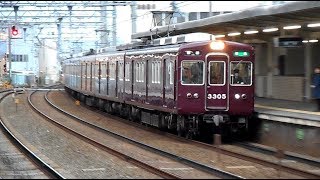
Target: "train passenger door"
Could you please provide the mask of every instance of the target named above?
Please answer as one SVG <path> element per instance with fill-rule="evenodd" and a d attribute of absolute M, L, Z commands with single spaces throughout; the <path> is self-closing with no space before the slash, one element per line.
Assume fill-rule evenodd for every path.
<path fill-rule="evenodd" d="M 163 99 L 163 103 L 164 107 L 173 108 L 174 106 L 174 73 L 175 63 L 174 65 L 175 60 L 175 56 L 166 56 L 163 62 L 164 62 L 163 69 L 163 91 L 162 95 Z"/>
<path fill-rule="evenodd" d="M 218 53 L 212 53 L 207 56 L 206 61 L 207 72 L 206 79 L 206 98 L 207 96 L 205 103 L 206 110 L 211 111 L 217 110 L 222 111 L 228 110 L 229 106 L 229 92 L 228 79 L 226 75 L 227 74 L 227 70 L 229 59 L 229 58 L 226 54 Z"/>

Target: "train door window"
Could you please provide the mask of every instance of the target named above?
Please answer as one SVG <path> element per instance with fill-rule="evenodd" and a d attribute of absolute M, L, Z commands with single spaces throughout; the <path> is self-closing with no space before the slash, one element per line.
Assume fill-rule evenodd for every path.
<path fill-rule="evenodd" d="M 209 84 L 212 85 L 224 85 L 225 83 L 225 62 L 223 61 L 212 61 L 210 62 L 209 63 L 209 73 L 210 71 L 209 78 Z"/>
<path fill-rule="evenodd" d="M 248 86 L 252 85 L 252 62 L 240 61 L 232 61 L 230 64 L 230 71 L 231 85 L 242 86 Z"/>
<path fill-rule="evenodd" d="M 94 66 L 94 71 L 93 75 L 94 79 L 99 77 L 99 65 L 100 64 L 96 63 L 92 65 Z"/>
<path fill-rule="evenodd" d="M 90 63 L 90 91 L 92 91 L 92 84 L 93 80 L 92 80 L 94 75 L 93 68 L 94 68 L 94 64 L 92 63 Z"/>
<path fill-rule="evenodd" d="M 136 63 L 136 67 L 135 72 L 136 70 L 135 77 L 137 78 L 135 78 L 137 83 L 138 81 L 139 83 L 139 73 L 140 63 L 138 62 Z"/>
<path fill-rule="evenodd" d="M 81 70 L 80 68 L 81 73 L 80 71 L 81 75 L 80 73 L 81 79 L 80 83 L 81 87 L 81 90 L 83 88 L 83 84 L 84 72 L 84 64 L 80 64 L 80 66 Z"/>
<path fill-rule="evenodd" d="M 110 62 L 107 62 L 106 67 L 106 77 L 109 82 L 110 74 L 110 68 L 109 70 L 110 66 Z M 108 83 L 107 84 L 108 86 Z"/>
<path fill-rule="evenodd" d="M 90 64 L 88 63 L 86 63 L 86 78 L 89 78 L 90 76 Z"/>
<path fill-rule="evenodd" d="M 107 67 L 106 69 L 107 64 L 102 64 L 101 67 L 101 77 L 102 79 L 106 77 L 106 75 Z"/>
<path fill-rule="evenodd" d="M 98 64 L 98 69 L 97 67 L 98 71 L 97 74 L 99 79 L 101 79 L 102 75 L 101 77 L 102 71 L 101 72 L 102 64 L 100 61 Z"/>
<path fill-rule="evenodd" d="M 110 65 L 109 69 L 110 75 L 110 80 L 115 80 L 116 65 L 113 61 Z"/>
<path fill-rule="evenodd" d="M 188 61 L 184 60 L 183 62 L 182 60 L 181 77 L 181 83 L 184 85 L 203 85 L 204 83 L 204 62 L 202 61 Z"/>
<path fill-rule="evenodd" d="M 131 73 L 132 72 L 131 76 L 132 86 L 134 84 L 134 80 L 136 77 L 137 76 L 135 71 L 133 70 L 137 68 L 134 68 L 135 63 L 136 62 L 132 60 L 131 65 L 131 71 L 132 69 Z"/>
<path fill-rule="evenodd" d="M 126 62 L 125 69 L 125 81 L 130 81 L 130 62 Z"/>
<path fill-rule="evenodd" d="M 137 63 L 136 64 L 136 82 L 144 82 L 145 72 L 145 63 L 143 62 L 139 62 Z"/>
<path fill-rule="evenodd" d="M 161 73 L 161 62 L 157 62 L 156 75 L 156 83 L 160 84 L 161 76 L 160 71 Z"/>
<path fill-rule="evenodd" d="M 174 83 L 174 66 L 173 61 L 170 61 L 168 65 L 168 73 L 167 73 L 169 77 L 169 81 L 171 85 L 172 84 Z"/>
<path fill-rule="evenodd" d="M 140 82 L 144 82 L 145 72 L 145 63 L 143 62 L 141 62 L 140 69 Z"/>
<path fill-rule="evenodd" d="M 154 74 L 155 78 L 154 76 L 154 83 L 158 83 L 158 62 L 155 62 L 155 67 L 154 72 L 155 70 Z"/>
<path fill-rule="evenodd" d="M 155 62 L 152 62 L 152 66 L 151 64 L 152 68 L 151 66 L 152 74 L 151 72 L 152 79 L 152 83 L 155 83 Z"/>
<path fill-rule="evenodd" d="M 119 80 L 122 81 L 123 81 L 123 62 L 119 63 Z"/>
<path fill-rule="evenodd" d="M 161 69 L 161 65 L 160 63 L 162 62 L 160 62 L 154 61 L 156 62 L 152 62 L 152 83 L 155 83 L 160 84 L 161 75 L 160 74 L 161 72 L 160 67 Z"/>

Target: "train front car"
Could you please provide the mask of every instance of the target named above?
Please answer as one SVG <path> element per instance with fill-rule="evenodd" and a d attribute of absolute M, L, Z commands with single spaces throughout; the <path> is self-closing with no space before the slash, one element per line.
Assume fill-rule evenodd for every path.
<path fill-rule="evenodd" d="M 244 44 L 226 41 L 207 41 L 187 44 L 181 46 L 178 55 L 177 80 L 177 108 L 178 112 L 177 121 L 177 130 L 179 135 L 188 137 L 197 135 L 201 132 L 218 133 L 224 136 L 236 132 L 245 132 L 248 127 L 248 120 L 254 112 L 254 73 L 253 69 L 254 55 L 254 50 L 252 46 Z"/>

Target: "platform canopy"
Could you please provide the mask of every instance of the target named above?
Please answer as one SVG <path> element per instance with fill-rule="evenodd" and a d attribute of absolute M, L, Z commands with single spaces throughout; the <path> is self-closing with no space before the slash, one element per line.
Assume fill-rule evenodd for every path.
<path fill-rule="evenodd" d="M 274 27 L 279 29 L 279 31 L 270 33 L 268 35 L 277 33 L 280 34 L 285 26 L 296 25 L 300 25 L 299 33 L 307 32 L 308 34 L 313 33 L 317 33 L 318 38 L 320 27 L 308 27 L 308 24 L 316 23 L 320 23 L 320 1 L 303 1 L 289 2 L 279 5 L 271 6 L 255 7 L 253 8 L 226 14 L 222 14 L 198 20 L 168 25 L 170 26 L 164 26 L 158 27 L 149 31 L 136 33 L 132 35 L 132 39 L 149 38 L 147 39 L 162 37 L 168 35 L 168 30 L 170 35 L 174 35 L 198 32 L 204 32 L 216 35 L 217 34 L 226 34 L 233 32 L 240 32 L 242 35 L 245 31 L 256 30 L 260 32 L 264 29 Z M 266 33 L 260 34 L 259 35 L 262 40 Z M 298 33 L 292 31 L 290 33 Z"/>

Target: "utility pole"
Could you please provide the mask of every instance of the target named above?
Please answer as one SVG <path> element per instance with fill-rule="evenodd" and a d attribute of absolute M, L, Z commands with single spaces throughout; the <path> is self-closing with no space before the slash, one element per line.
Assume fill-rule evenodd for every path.
<path fill-rule="evenodd" d="M 172 21 L 173 19 L 172 23 L 175 24 L 177 23 L 177 14 L 179 14 L 179 10 L 177 6 L 176 1 L 173 1 L 169 4 L 171 4 L 173 13 L 172 16 Z M 170 22 L 169 23 L 170 25 Z"/>
<path fill-rule="evenodd" d="M 132 34 L 136 33 L 137 29 L 136 27 L 137 15 L 136 10 L 137 12 L 137 3 L 136 1 L 132 1 L 131 4 L 131 11 L 132 27 Z"/>
<path fill-rule="evenodd" d="M 96 44 L 96 51 L 98 47 L 100 47 L 100 48 L 109 46 L 109 38 L 108 21 L 107 14 L 108 16 L 107 10 L 107 6 L 108 2 L 106 1 L 100 1 L 101 5 L 101 20 L 103 23 L 102 28 L 96 30 L 96 35 L 100 34 L 100 43 L 99 40 Z M 98 45 L 99 43 L 99 46 Z"/>
<path fill-rule="evenodd" d="M 8 51 L 9 51 L 8 54 L 9 67 L 8 68 L 10 81 L 11 83 L 12 73 L 12 60 L 11 45 L 12 34 L 11 33 L 11 27 L 9 27 L 8 30 L 9 39 L 8 46 L 9 46 Z M 15 18 L 14 26 L 15 25 L 17 28 L 16 23 L 17 25 L 17 13 L 19 6 L 14 6 Z"/>
<path fill-rule="evenodd" d="M 73 32 L 72 31 L 72 30 L 71 27 L 72 29 L 72 24 L 70 23 L 72 23 L 71 19 L 72 11 L 72 6 L 67 6 L 69 11 L 69 33 Z M 72 52 L 72 47 L 71 43 L 73 42 L 69 41 L 69 46 L 70 54 L 71 58 L 73 53 Z M 72 39 L 71 36 L 73 34 L 69 34 L 69 39 Z"/>
<path fill-rule="evenodd" d="M 61 16 L 59 19 L 58 17 L 57 30 L 58 34 L 57 47 L 57 60 L 59 64 L 59 66 L 61 66 L 60 52 L 61 50 L 61 30 L 62 32 L 61 27 L 61 23 L 63 18 Z M 61 69 L 60 67 L 58 68 Z"/>
<path fill-rule="evenodd" d="M 117 26 L 116 20 L 117 18 L 116 5 L 113 5 L 113 9 L 112 13 L 113 17 L 112 15 L 113 20 L 112 23 L 113 23 L 112 28 L 113 44 L 111 45 L 116 46 L 117 42 L 116 43 L 117 38 L 117 34 L 116 30 L 117 32 L 117 28 L 116 24 Z"/>
<path fill-rule="evenodd" d="M 212 1 L 209 1 L 209 17 L 211 17 L 213 13 L 212 12 Z"/>
<path fill-rule="evenodd" d="M 11 37 L 12 39 L 11 32 L 11 28 L 9 25 L 8 30 L 8 57 L 7 61 L 9 64 L 9 68 L 7 65 L 6 69 L 7 67 L 7 71 L 9 71 L 9 75 L 10 81 L 11 83 L 11 56 L 12 58 L 11 49 Z"/>

